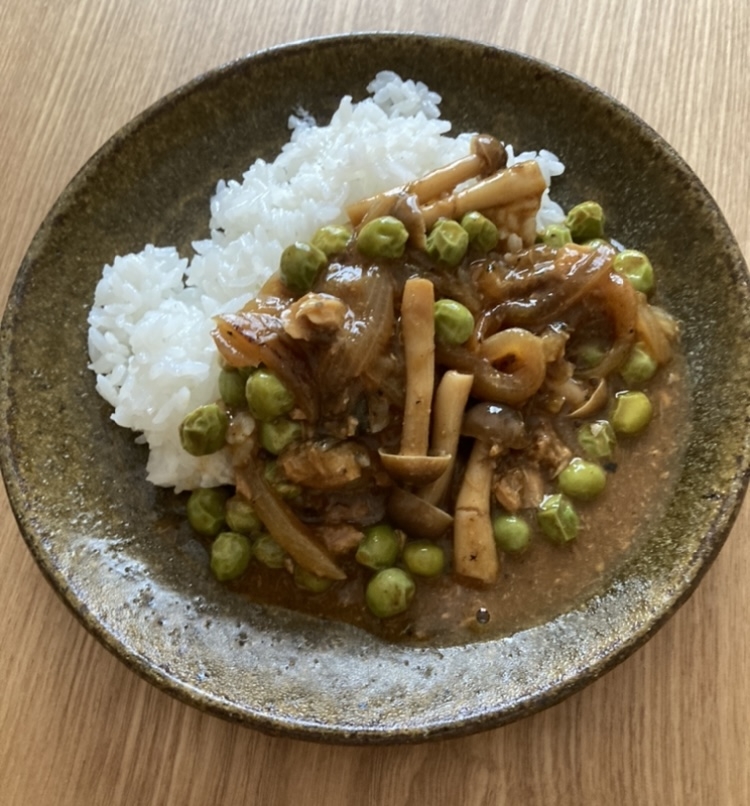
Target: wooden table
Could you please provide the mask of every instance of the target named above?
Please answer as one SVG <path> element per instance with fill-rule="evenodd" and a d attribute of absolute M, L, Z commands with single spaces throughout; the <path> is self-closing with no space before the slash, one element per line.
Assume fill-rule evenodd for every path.
<path fill-rule="evenodd" d="M 0 609 L 2 693 L 0 697 L 0 802 L 13 806 L 116 804 L 388 804 L 392 806 L 439 804 L 735 804 L 750 804 L 750 618 L 749 507 L 745 507 L 723 552 L 693 597 L 649 644 L 598 682 L 550 710 L 504 728 L 470 737 L 425 745 L 385 748 L 342 748 L 269 737 L 199 713 L 150 687 L 102 648 L 75 620 L 40 575 L 19 535 L 4 493 L 0 493 Z M 4 304 L 15 272 L 34 233 L 53 201 L 87 158 L 126 121 L 160 96 L 209 68 L 260 48 L 309 36 L 356 30 L 418 30 L 475 38 L 527 52 L 570 70 L 618 97 L 660 132 L 691 165 L 720 204 L 746 255 L 750 253 L 750 91 L 750 5 L 743 0 L 508 0 L 496 4 L 462 0 L 383 0 L 371 4 L 342 0 L 278 0 L 273 4 L 235 0 L 116 0 L 5 0 L 0 7 L 0 302 Z"/>

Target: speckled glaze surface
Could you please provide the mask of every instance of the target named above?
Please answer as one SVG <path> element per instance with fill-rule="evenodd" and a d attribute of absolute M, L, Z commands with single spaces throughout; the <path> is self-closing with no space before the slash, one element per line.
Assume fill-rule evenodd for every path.
<path fill-rule="evenodd" d="M 21 531 L 44 574 L 88 629 L 136 672 L 188 704 L 268 732 L 322 741 L 361 743 L 405 742 L 461 734 L 504 724 L 557 702 L 604 673 L 649 638 L 690 594 L 726 538 L 747 485 L 750 431 L 750 298 L 745 264 L 725 221 L 703 186 L 667 144 L 620 104 L 569 75 L 527 57 L 475 43 L 416 35 L 384 34 L 329 38 L 263 52 L 203 76 L 152 107 L 109 141 L 73 180 L 46 219 L 21 266 L 0 330 L 0 466 Z M 460 130 L 488 130 L 522 149 L 547 147 L 559 154 L 568 167 L 554 194 L 563 203 L 595 196 L 608 211 L 608 226 L 622 241 L 645 248 L 660 271 L 661 293 L 681 321 L 691 379 L 692 427 L 681 477 L 663 519 L 651 525 L 640 550 L 621 565 L 611 582 L 576 610 L 507 638 L 440 648 L 396 647 L 350 627 L 253 604 L 221 588 L 208 574 L 205 553 L 175 516 L 178 506 L 172 496 L 145 483 L 145 451 L 110 421 L 110 407 L 94 393 L 94 376 L 87 369 L 87 313 L 102 266 L 118 254 L 140 250 L 145 243 L 176 244 L 188 255 L 190 241 L 207 235 L 208 201 L 218 179 L 236 177 L 257 157 L 272 158 L 288 137 L 287 116 L 301 105 L 324 122 L 344 94 L 363 97 L 367 83 L 383 68 L 420 79 L 443 96 L 443 114 Z"/>

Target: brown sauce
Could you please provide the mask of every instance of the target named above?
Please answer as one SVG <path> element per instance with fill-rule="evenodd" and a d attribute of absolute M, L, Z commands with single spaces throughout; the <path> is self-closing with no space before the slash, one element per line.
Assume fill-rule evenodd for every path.
<path fill-rule="evenodd" d="M 628 441 L 620 440 L 614 461 L 608 469 L 608 486 L 599 499 L 578 506 L 582 526 L 576 539 L 563 546 L 552 543 L 536 532 L 527 550 L 519 556 L 502 554 L 500 577 L 492 587 L 469 586 L 448 573 L 436 579 L 417 579 L 417 591 L 407 613 L 383 621 L 372 616 L 362 603 L 368 574 L 353 561 L 346 564 L 349 579 L 323 593 L 314 595 L 298 589 L 286 571 L 271 571 L 255 563 L 240 580 L 228 584 L 254 601 L 300 610 L 321 618 L 349 622 L 389 640 L 446 645 L 510 634 L 533 626 L 572 609 L 602 588 L 618 567 L 648 536 L 651 525 L 656 524 L 679 474 L 689 420 L 687 411 L 684 362 L 677 355 L 662 376 L 649 390 L 655 405 L 655 417 L 646 432 Z M 447 536 L 442 542 L 450 558 L 450 541 Z M 565 436 L 571 441 L 572 426 Z"/>
<path fill-rule="evenodd" d="M 448 556 L 447 572 L 436 578 L 416 578 L 417 592 L 407 612 L 382 621 L 369 613 L 364 604 L 364 590 L 372 572 L 357 565 L 351 554 L 336 558 L 348 578 L 322 593 L 313 594 L 298 588 L 288 570 L 269 570 L 255 561 L 241 578 L 227 584 L 255 601 L 302 611 L 321 618 L 349 622 L 390 640 L 443 645 L 508 634 L 532 626 L 571 609 L 601 588 L 627 556 L 647 537 L 650 525 L 656 523 L 679 473 L 688 419 L 685 366 L 677 346 L 671 359 L 645 387 L 654 407 L 654 418 L 646 430 L 637 436 L 620 438 L 613 458 L 604 464 L 608 479 L 604 493 L 592 502 L 575 504 L 582 522 L 577 538 L 564 545 L 552 543 L 538 531 L 533 510 L 520 511 L 532 526 L 532 541 L 521 555 L 501 554 L 499 579 L 490 586 L 456 578 L 451 569 L 452 540 L 450 531 L 438 540 Z M 328 378 L 330 383 L 316 387 L 314 409 L 326 437 L 351 437 L 357 417 L 373 417 L 374 398 L 381 396 L 391 416 L 378 441 L 361 436 L 360 443 L 375 456 L 378 445 L 397 451 L 400 419 L 391 415 L 402 405 L 404 368 L 395 346 L 400 336 L 397 317 L 386 330 L 374 331 L 379 360 L 370 356 L 365 371 L 347 375 L 346 362 L 361 360 L 360 332 L 368 327 L 366 301 L 378 300 L 376 271 L 343 261 L 330 269 L 316 290 L 341 297 L 360 320 L 351 327 L 352 338 L 333 362 L 320 345 L 312 363 L 295 352 L 294 358 L 307 376 Z M 519 269 L 505 267 L 507 282 L 530 285 L 507 304 L 502 315 L 514 325 L 526 325 L 530 307 L 543 310 L 537 332 L 562 324 L 576 330 L 580 317 L 590 320 L 586 340 L 617 341 L 617 326 L 607 315 L 591 315 L 584 302 L 556 318 L 554 312 L 560 301 L 536 287 L 521 262 Z M 351 513 L 340 517 L 360 527 L 382 519 L 388 487 L 374 473 L 363 486 L 340 493 L 308 493 L 291 505 L 302 520 L 314 526 L 337 508 Z M 423 264 L 419 272 L 432 279 L 439 294 L 456 298 L 473 308 L 488 307 L 481 294 L 482 284 L 493 285 L 493 270 L 467 262 L 455 273 L 435 272 Z M 525 405 L 527 420 L 542 417 L 553 425 L 557 437 L 575 454 L 580 454 L 574 431 L 579 422 L 562 410 L 550 414 L 550 398 Z M 415 263 L 390 267 L 388 298 L 396 298 L 406 276 L 415 271 Z M 265 311 L 271 317 L 277 315 L 278 297 Z M 547 492 L 555 492 L 552 474 L 546 474 Z M 364 395 L 366 412 L 351 403 Z M 612 375 L 610 395 L 620 383 Z M 267 287 L 277 293 L 279 289 L 272 283 Z"/>

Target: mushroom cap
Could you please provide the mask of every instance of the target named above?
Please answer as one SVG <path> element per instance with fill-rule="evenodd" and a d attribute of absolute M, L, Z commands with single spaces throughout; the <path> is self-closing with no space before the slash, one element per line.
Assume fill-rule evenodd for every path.
<path fill-rule="evenodd" d="M 382 464 L 390 476 L 398 482 L 419 485 L 429 484 L 437 479 L 448 469 L 452 458 L 450 454 L 430 455 L 412 455 L 384 453 L 381 449 L 379 453 Z"/>
<path fill-rule="evenodd" d="M 388 516 L 393 523 L 413 538 L 436 539 L 443 535 L 453 524 L 453 516 L 447 512 L 425 501 L 412 492 L 396 487 L 390 494 L 386 505 Z"/>

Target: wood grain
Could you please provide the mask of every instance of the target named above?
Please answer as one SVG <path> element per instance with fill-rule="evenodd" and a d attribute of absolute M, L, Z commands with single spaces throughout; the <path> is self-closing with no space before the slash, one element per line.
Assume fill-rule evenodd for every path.
<path fill-rule="evenodd" d="M 598 682 L 554 708 L 511 726 L 463 739 L 410 747 L 338 748 L 268 737 L 196 712 L 150 687 L 119 663 L 82 629 L 44 581 L 20 538 L 4 493 L 0 494 L 1 633 L 0 802 L 14 806 L 113 804 L 386 804 L 396 806 L 501 804 L 750 804 L 750 623 L 746 615 L 750 606 L 750 510 L 745 506 L 726 546 L 694 596 L 645 647 Z M 743 0 L 570 0 L 508 0 L 495 6 L 464 0 L 383 0 L 376 4 L 355 0 L 278 0 L 273 4 L 235 0 L 95 1 L 4 0 L 0 12 L 0 304 L 4 304 L 23 254 L 50 205 L 87 158 L 130 117 L 198 73 L 251 51 L 310 36 L 357 30 L 420 30 L 479 39 L 532 54 L 578 74 L 626 103 L 666 138 L 696 171 L 721 206 L 746 255 L 750 253 L 750 138 L 750 6 Z"/>

